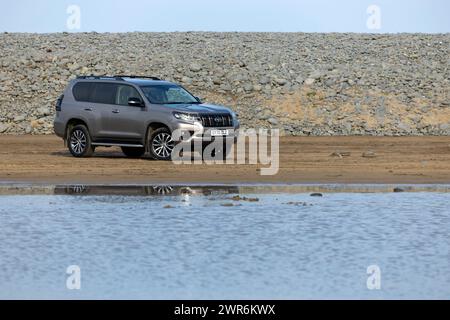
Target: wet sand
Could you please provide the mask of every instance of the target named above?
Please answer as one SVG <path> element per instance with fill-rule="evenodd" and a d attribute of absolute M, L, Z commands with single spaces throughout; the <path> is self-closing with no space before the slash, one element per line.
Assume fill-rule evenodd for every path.
<path fill-rule="evenodd" d="M 260 176 L 260 165 L 176 165 L 170 162 L 155 161 L 147 157 L 140 159 L 128 159 L 121 153 L 119 148 L 98 148 L 92 158 L 73 158 L 61 140 L 55 136 L 0 136 L 0 182 L 52 183 L 65 184 L 77 183 L 96 184 L 204 183 L 210 184 L 231 183 L 339 183 L 401 184 L 446 184 L 450 183 L 450 137 L 445 136 L 437 137 L 282 137 L 280 141 L 280 168 L 278 174 L 271 176 Z M 375 152 L 375 157 L 362 157 L 369 151 Z"/>

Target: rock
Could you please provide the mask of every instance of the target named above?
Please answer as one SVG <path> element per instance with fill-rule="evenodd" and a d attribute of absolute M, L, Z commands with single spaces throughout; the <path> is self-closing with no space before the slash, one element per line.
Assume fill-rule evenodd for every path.
<path fill-rule="evenodd" d="M 275 81 L 278 85 L 283 86 L 287 84 L 289 82 L 285 79 L 281 78 L 277 78 L 276 80 L 275 78 Z"/>
<path fill-rule="evenodd" d="M 258 84 L 257 84 L 253 86 L 253 90 L 258 92 L 262 90 L 262 86 Z"/>
<path fill-rule="evenodd" d="M 307 78 L 304 82 L 305 85 L 309 86 L 313 84 L 314 84 L 315 80 L 316 79 L 311 78 Z"/>
<path fill-rule="evenodd" d="M 36 114 L 41 117 L 43 117 L 51 114 L 50 109 L 46 107 L 41 107 L 36 110 Z"/>
<path fill-rule="evenodd" d="M 298 84 L 302 84 L 304 82 L 304 78 L 300 75 L 298 76 L 297 76 L 295 80 Z"/>
<path fill-rule="evenodd" d="M 13 121 L 17 123 L 17 122 L 21 122 L 25 120 L 26 118 L 26 116 L 24 115 L 19 115 L 15 117 L 14 117 Z"/>
<path fill-rule="evenodd" d="M 401 130 L 402 131 L 409 132 L 411 131 L 411 127 L 408 125 L 402 122 L 400 122 L 399 124 L 398 122 L 397 128 Z"/>
<path fill-rule="evenodd" d="M 321 78 L 323 75 L 324 74 L 320 71 L 317 70 L 315 71 L 314 72 L 310 74 L 309 79 L 315 79 L 313 80 Z"/>
<path fill-rule="evenodd" d="M 323 194 L 321 193 L 313 193 L 309 195 L 312 197 L 323 197 Z"/>
<path fill-rule="evenodd" d="M 192 72 L 198 72 L 202 70 L 202 68 L 200 64 L 196 63 L 194 63 L 190 64 L 190 67 L 189 67 Z"/>
<path fill-rule="evenodd" d="M 261 78 L 260 77 L 259 84 L 264 85 L 269 83 L 270 81 L 268 77 L 264 76 Z"/>
<path fill-rule="evenodd" d="M 252 84 L 247 82 L 248 83 L 245 83 L 243 87 L 245 91 L 246 91 L 248 92 L 253 90 L 253 86 Z"/>
<path fill-rule="evenodd" d="M 278 125 L 279 121 L 275 118 L 271 117 L 273 118 L 268 118 L 267 121 L 268 122 L 272 125 Z"/>
<path fill-rule="evenodd" d="M 183 75 L 182 80 L 181 78 L 182 83 L 186 84 L 190 84 L 192 83 L 192 79 L 188 77 L 184 76 Z"/>
<path fill-rule="evenodd" d="M 222 203 L 221 206 L 226 207 L 232 207 L 235 205 L 232 203 Z"/>
<path fill-rule="evenodd" d="M 0 133 L 3 133 L 7 131 L 9 127 L 9 126 L 8 124 L 0 123 Z"/>
<path fill-rule="evenodd" d="M 335 151 L 337 152 L 334 152 L 329 156 L 342 158 L 344 157 L 348 157 L 352 154 L 350 152 L 340 151 Z"/>
<path fill-rule="evenodd" d="M 33 129 L 39 128 L 40 126 L 37 120 L 32 120 L 30 124 Z"/>
<path fill-rule="evenodd" d="M 293 201 L 285 203 L 288 205 L 303 206 L 308 206 L 308 205 L 308 203 L 304 202 L 291 202 Z M 313 204 L 309 204 L 311 207 L 312 205 Z"/>
<path fill-rule="evenodd" d="M 367 152 L 363 152 L 362 157 L 369 158 L 375 158 L 377 156 L 375 152 L 371 151 L 365 151 Z"/>
<path fill-rule="evenodd" d="M 393 192 L 397 193 L 404 192 L 406 191 L 402 188 L 398 187 L 397 187 L 393 189 Z"/>
<path fill-rule="evenodd" d="M 213 78 L 213 84 L 217 85 L 221 85 L 222 83 L 221 79 L 216 77 L 217 78 Z"/>
<path fill-rule="evenodd" d="M 259 200 L 259 198 L 252 198 L 242 197 L 238 195 L 231 197 L 231 200 L 236 201 L 243 201 L 254 202 L 258 202 Z"/>

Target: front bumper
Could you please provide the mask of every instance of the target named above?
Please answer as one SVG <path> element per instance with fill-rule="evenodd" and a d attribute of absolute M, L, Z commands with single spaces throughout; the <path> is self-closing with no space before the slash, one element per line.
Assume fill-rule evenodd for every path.
<path fill-rule="evenodd" d="M 224 141 L 233 140 L 236 142 L 239 135 L 239 122 L 236 126 L 230 127 L 203 127 L 200 122 L 195 122 L 194 124 L 182 123 L 178 123 L 176 127 L 172 130 L 175 141 L 183 140 L 185 142 L 192 142 L 201 141 L 206 142 L 214 140 L 221 137 Z M 211 136 L 211 130 L 227 130 L 229 134 L 227 135 L 217 137 Z M 179 137 L 184 137 L 180 139 Z"/>

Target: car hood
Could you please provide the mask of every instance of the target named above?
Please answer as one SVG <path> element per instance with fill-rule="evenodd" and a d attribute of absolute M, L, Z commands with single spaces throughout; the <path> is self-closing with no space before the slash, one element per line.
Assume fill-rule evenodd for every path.
<path fill-rule="evenodd" d="M 202 103 L 204 104 L 182 104 L 174 106 L 175 105 L 166 105 L 171 107 L 174 111 L 186 112 L 197 113 L 216 113 L 218 112 L 231 113 L 230 109 L 223 106 L 214 105 L 210 104 L 206 104 Z"/>

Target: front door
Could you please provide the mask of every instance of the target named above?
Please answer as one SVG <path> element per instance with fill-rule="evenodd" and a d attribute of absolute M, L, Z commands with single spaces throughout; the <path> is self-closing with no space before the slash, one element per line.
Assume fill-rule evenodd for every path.
<path fill-rule="evenodd" d="M 139 93 L 133 86 L 124 84 L 118 84 L 116 93 L 115 104 L 111 107 L 112 109 L 107 121 L 107 125 L 108 129 L 111 133 L 111 137 L 122 140 L 129 141 L 143 140 L 141 139 L 145 134 L 145 122 L 143 118 L 145 110 L 145 107 L 133 106 L 129 106 L 128 103 L 129 98 L 137 98 L 143 101 Z"/>

